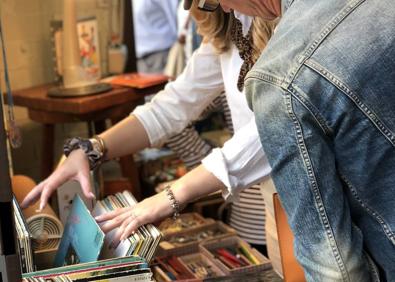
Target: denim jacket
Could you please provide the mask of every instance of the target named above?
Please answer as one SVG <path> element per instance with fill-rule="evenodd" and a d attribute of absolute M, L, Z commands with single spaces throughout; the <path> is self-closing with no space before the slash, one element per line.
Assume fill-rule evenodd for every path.
<path fill-rule="evenodd" d="M 262 144 L 273 170 L 272 176 L 285 209 L 295 237 L 295 253 L 309 281 L 395 281 L 395 19 L 395 0 L 283 0 L 283 15 L 276 32 L 256 64 L 246 77 L 245 87 L 248 101 L 254 112 Z"/>

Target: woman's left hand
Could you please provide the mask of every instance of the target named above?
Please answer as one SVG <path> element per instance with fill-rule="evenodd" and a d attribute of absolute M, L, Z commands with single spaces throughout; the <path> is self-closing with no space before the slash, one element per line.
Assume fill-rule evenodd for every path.
<path fill-rule="evenodd" d="M 168 198 L 164 192 L 162 192 L 146 199 L 132 207 L 121 208 L 105 214 L 100 215 L 95 218 L 98 223 L 102 223 L 101 228 L 106 233 L 118 227 L 119 227 L 114 237 L 112 244 L 117 246 L 121 240 L 122 241 L 126 239 L 137 230 L 138 227 L 150 223 L 156 222 L 172 215 L 173 211 Z"/>

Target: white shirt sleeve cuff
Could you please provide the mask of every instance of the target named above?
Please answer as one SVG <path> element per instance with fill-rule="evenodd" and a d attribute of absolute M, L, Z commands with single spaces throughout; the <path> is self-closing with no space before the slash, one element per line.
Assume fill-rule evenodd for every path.
<path fill-rule="evenodd" d="M 222 190 L 222 194 L 223 198 L 227 201 L 232 201 L 233 197 L 238 194 L 238 190 L 231 189 L 235 186 L 234 182 L 232 186 L 232 180 L 234 181 L 233 177 L 229 175 L 227 167 L 226 162 L 222 153 L 221 149 L 215 147 L 209 155 L 202 160 L 202 165 L 217 178 L 227 187 Z"/>

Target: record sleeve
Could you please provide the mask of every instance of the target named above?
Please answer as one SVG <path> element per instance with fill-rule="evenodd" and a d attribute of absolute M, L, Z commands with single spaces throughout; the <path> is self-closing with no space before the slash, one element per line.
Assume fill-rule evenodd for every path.
<path fill-rule="evenodd" d="M 88 210 L 78 193 L 74 198 L 71 210 L 67 220 L 65 228 L 55 259 L 54 266 L 58 267 L 66 265 L 97 261 L 103 245 L 105 235 Z"/>

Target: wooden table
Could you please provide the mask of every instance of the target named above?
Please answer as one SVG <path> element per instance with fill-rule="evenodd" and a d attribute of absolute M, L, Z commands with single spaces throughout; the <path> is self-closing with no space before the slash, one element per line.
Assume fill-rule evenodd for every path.
<path fill-rule="evenodd" d="M 113 124 L 124 118 L 137 106 L 143 103 L 145 95 L 155 93 L 162 89 L 166 82 L 164 81 L 156 85 L 142 89 L 138 89 L 114 86 L 111 91 L 90 96 L 67 98 L 53 98 L 47 96 L 47 91 L 55 85 L 52 84 L 44 85 L 16 91 L 13 92 L 14 102 L 16 106 L 27 107 L 29 118 L 34 121 L 43 124 L 44 128 L 43 135 L 41 173 L 44 180 L 54 169 L 54 150 L 55 132 L 54 128 L 56 124 L 71 122 L 93 122 L 95 126 L 95 133 L 99 133 L 105 129 L 105 119 L 110 119 Z M 133 188 L 133 194 L 139 199 L 141 199 L 140 183 L 139 184 L 137 169 L 132 156 L 128 156 L 120 159 L 122 174 L 130 180 Z"/>

